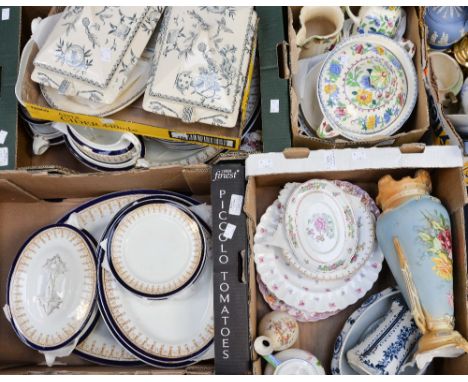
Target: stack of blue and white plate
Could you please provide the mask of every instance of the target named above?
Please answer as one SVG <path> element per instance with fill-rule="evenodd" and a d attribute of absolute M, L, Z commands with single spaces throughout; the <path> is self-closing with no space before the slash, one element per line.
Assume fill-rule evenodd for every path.
<path fill-rule="evenodd" d="M 187 196 L 167 191 L 136 190 L 105 195 L 76 208 L 61 219 L 57 225 L 41 229 L 24 245 L 13 264 L 8 284 L 8 317 L 15 331 L 25 344 L 44 353 L 50 366 L 56 357 L 66 356 L 73 351 L 78 355 L 93 362 L 110 365 L 133 365 L 143 363 L 162 368 L 179 368 L 213 357 L 213 311 L 211 229 L 206 223 L 209 212 L 208 207 Z M 92 240 L 99 243 L 95 260 Z"/>

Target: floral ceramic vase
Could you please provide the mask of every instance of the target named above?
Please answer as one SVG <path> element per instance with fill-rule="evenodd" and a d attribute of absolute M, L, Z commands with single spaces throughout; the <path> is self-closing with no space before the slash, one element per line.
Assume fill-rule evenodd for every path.
<path fill-rule="evenodd" d="M 468 33 L 468 7 L 456 6 L 433 6 L 431 7 L 426 7 L 424 19 L 428 29 L 428 43 L 432 49 L 444 50 L 449 48 Z"/>
<path fill-rule="evenodd" d="M 377 222 L 377 237 L 378 243 L 411 311 L 417 325 L 423 335 L 418 342 L 418 348 L 415 354 L 415 359 L 420 370 L 435 357 L 456 357 L 468 351 L 468 343 L 454 328 L 453 284 L 452 269 L 452 251 L 450 218 L 446 209 L 437 198 L 430 196 L 431 184 L 429 173 L 424 170 L 419 170 L 414 178 L 406 177 L 398 181 L 387 175 L 380 179 L 378 185 L 379 193 L 376 201 L 383 211 Z"/>

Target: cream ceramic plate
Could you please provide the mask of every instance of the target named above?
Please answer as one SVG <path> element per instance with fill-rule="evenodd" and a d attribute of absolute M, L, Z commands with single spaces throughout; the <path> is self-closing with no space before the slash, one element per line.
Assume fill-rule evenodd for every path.
<path fill-rule="evenodd" d="M 10 273 L 7 296 L 12 323 L 16 332 L 25 343 L 38 350 L 54 350 L 65 346 L 78 336 L 91 318 L 96 295 L 96 265 L 94 255 L 94 250 L 89 240 L 77 229 L 71 226 L 62 224 L 45 227 L 34 234 L 23 246 L 14 262 Z"/>
<path fill-rule="evenodd" d="M 327 124 L 337 133 L 351 140 L 361 140 L 379 136 L 389 136 L 401 128 L 409 117 L 415 105 L 417 97 L 417 77 L 414 65 L 409 54 L 400 44 L 389 38 L 375 34 L 359 34 L 345 40 L 340 44 L 327 56 L 319 75 L 317 91 L 320 105 Z"/>
<path fill-rule="evenodd" d="M 101 317 L 100 317 L 92 330 L 75 348 L 74 352 L 83 358 L 93 362 L 112 365 L 128 365 L 139 364 L 140 362 L 135 356 L 127 351 L 121 344 L 116 341 L 107 328 L 105 323 Z"/>
<path fill-rule="evenodd" d="M 104 317 L 108 325 L 112 326 L 118 335 L 132 350 L 136 354 L 142 354 L 150 360 L 164 362 L 188 360 L 206 351 L 212 343 L 214 334 L 213 317 L 212 259 L 210 254 L 199 278 L 189 289 L 171 299 L 161 300 L 151 300 L 142 298 L 129 291 L 119 284 L 112 274 L 101 267 L 98 276 L 98 285 L 100 297 L 101 311 L 105 312 Z"/>
<path fill-rule="evenodd" d="M 103 117 L 116 113 L 131 104 L 143 94 L 150 76 L 151 64 L 148 59 L 140 58 L 116 100 L 111 104 L 100 103 L 78 96 L 68 96 L 60 94 L 58 90 L 52 87 L 40 85 L 42 94 L 49 105 L 54 108 L 75 113 Z"/>
<path fill-rule="evenodd" d="M 317 375 L 325 375 L 325 372 L 319 360 L 312 354 L 304 350 L 300 349 L 292 348 L 279 352 L 273 355 L 280 361 L 284 362 L 291 359 L 298 359 L 306 361 L 313 365 Z M 274 374 L 274 369 L 272 365 L 267 364 L 264 371 L 264 375 L 270 375 Z"/>
<path fill-rule="evenodd" d="M 360 268 L 373 252 L 376 244 L 375 235 L 375 222 L 380 213 L 372 198 L 361 188 L 348 182 L 340 181 L 333 181 L 345 194 L 350 204 L 356 219 L 358 234 L 358 242 L 355 252 L 346 268 L 338 268 L 319 276 L 320 279 L 333 279 L 342 278 L 350 275 Z M 314 269 L 309 269 L 309 264 L 300 261 L 301 259 L 294 256 L 288 256 L 287 260 L 301 272 L 306 276 L 313 278 L 317 277 Z M 281 192 L 278 199 L 284 205 L 287 200 L 285 196 L 288 190 L 296 188 L 301 184 L 298 183 L 289 183 L 286 192 Z"/>
<path fill-rule="evenodd" d="M 131 290 L 142 295 L 156 297 L 167 296 L 178 291 L 188 283 L 197 271 L 202 260 L 203 252 L 202 238 L 196 221 L 186 213 L 173 205 L 154 202 L 148 202 L 141 205 L 137 205 L 124 213 L 113 226 L 109 235 L 107 247 L 110 263 L 115 274 L 122 283 Z"/>
<path fill-rule="evenodd" d="M 258 273 L 266 287 L 278 298 L 294 308 L 311 313 L 322 313 L 344 309 L 358 300 L 370 289 L 377 278 L 382 266 L 383 256 L 377 245 L 368 261 L 364 263 L 360 270 L 347 278 L 335 280 L 313 280 L 305 277 L 287 262 L 284 255 L 286 250 L 272 244 L 273 237 L 282 219 L 282 211 L 281 204 L 277 199 L 266 211 L 257 227 L 254 239 L 254 255 Z"/>
<path fill-rule="evenodd" d="M 300 263 L 304 263 L 316 278 L 325 278 L 327 273 L 346 268 L 351 262 L 356 250 L 358 235 L 356 221 L 352 209 L 344 192 L 330 181 L 322 180 L 311 180 L 302 184 L 295 189 L 287 201 L 284 216 L 284 224 L 288 241 L 292 250 L 288 255 L 296 256 Z"/>

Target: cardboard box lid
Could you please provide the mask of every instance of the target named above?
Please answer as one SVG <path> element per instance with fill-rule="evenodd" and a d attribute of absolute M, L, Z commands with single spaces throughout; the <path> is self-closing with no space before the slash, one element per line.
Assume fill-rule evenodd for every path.
<path fill-rule="evenodd" d="M 246 159 L 246 177 L 287 173 L 296 173 L 324 171 L 349 171 L 366 169 L 421 168 L 451 168 L 463 166 L 463 158 L 460 149 L 454 146 L 426 146 L 422 144 L 410 144 L 399 147 L 379 148 L 358 148 L 323 150 L 317 150 L 311 151 L 305 148 L 290 148 L 281 153 L 253 154 Z"/>
<path fill-rule="evenodd" d="M 21 7 L 8 7 L 2 6 L 0 9 L 0 35 L 5 37 L 0 40 L 0 115 L 2 118 L 0 129 L 0 169 L 14 169 L 16 165 L 16 129 L 18 117 L 17 103 L 15 93 L 15 84 L 18 70 L 21 20 Z"/>

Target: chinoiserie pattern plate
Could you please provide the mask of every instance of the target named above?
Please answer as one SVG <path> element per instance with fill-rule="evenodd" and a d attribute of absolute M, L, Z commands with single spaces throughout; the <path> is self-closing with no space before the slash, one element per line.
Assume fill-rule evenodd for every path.
<path fill-rule="evenodd" d="M 136 365 L 142 363 L 135 356 L 127 351 L 120 343 L 116 341 L 107 328 L 105 323 L 101 317 L 99 317 L 94 327 L 86 337 L 80 341 L 74 350 L 74 353 L 87 360 L 101 364 L 116 365 Z"/>
<path fill-rule="evenodd" d="M 255 49 L 254 39 L 257 22 L 257 17 L 253 7 L 203 6 L 199 7 L 167 7 L 156 42 L 154 61 L 154 72 L 144 97 L 143 108 L 154 113 L 178 118 L 185 122 L 198 122 L 229 127 L 233 127 L 237 122 L 249 65 L 254 59 L 253 53 Z"/>
<path fill-rule="evenodd" d="M 65 346 L 78 336 L 90 320 L 95 307 L 96 287 L 96 262 L 94 256 L 94 249 L 89 239 L 75 227 L 63 224 L 59 224 L 45 227 L 30 237 L 19 252 L 14 262 L 10 273 L 7 296 L 12 323 L 15 330 L 23 341 L 30 346 L 38 350 L 54 350 Z"/>
<path fill-rule="evenodd" d="M 392 287 L 372 295 L 365 300 L 360 307 L 351 314 L 346 321 L 335 343 L 331 365 L 332 374 L 337 375 L 355 375 L 358 373 L 352 369 L 347 360 L 346 353 L 358 343 L 364 339 L 366 331 L 372 326 L 379 322 L 389 311 L 393 298 L 402 294 L 398 289 Z M 420 370 L 415 367 L 407 367 L 402 374 L 412 375 L 419 374 L 424 374 L 425 370 Z"/>
<path fill-rule="evenodd" d="M 58 90 L 61 95 L 84 97 L 93 102 L 112 104 L 124 87 L 155 28 L 163 11 L 163 7 L 123 7 L 105 6 L 103 7 L 67 7 L 62 14 L 61 18 L 51 32 L 45 44 L 41 49 L 34 60 L 35 69 L 32 74 L 33 81 Z M 100 33 L 101 29 L 108 33 Z"/>
<path fill-rule="evenodd" d="M 351 37 L 340 44 L 327 56 L 319 75 L 317 90 L 319 103 L 325 118 L 331 126 L 335 130 L 345 137 L 353 140 L 368 139 L 375 136 L 389 136 L 401 128 L 404 123 L 409 117 L 415 105 L 417 97 L 417 77 L 413 62 L 405 49 L 395 41 L 384 36 L 373 34 L 363 34 Z"/>
<path fill-rule="evenodd" d="M 356 250 L 358 235 L 354 213 L 344 192 L 333 183 L 325 180 L 314 179 L 299 185 L 291 194 L 287 200 L 286 207 L 284 211 L 284 225 L 291 250 L 284 255 L 291 261 L 289 255 L 295 256 L 308 267 L 309 272 L 314 272 L 314 278 L 322 279 L 328 273 L 348 266 Z"/>
<path fill-rule="evenodd" d="M 370 289 L 376 280 L 381 269 L 383 259 L 383 255 L 377 245 L 370 258 L 356 273 L 343 279 L 333 280 L 313 280 L 303 276 L 287 262 L 284 255 L 285 249 L 276 246 L 271 244 L 273 236 L 282 220 L 282 205 L 277 199 L 267 210 L 258 224 L 254 240 L 254 253 L 257 272 L 268 289 L 280 300 L 297 309 L 309 312 L 320 313 L 341 310 L 354 303 Z"/>
<path fill-rule="evenodd" d="M 202 237 L 196 221 L 190 216 L 174 205 L 155 202 L 150 202 L 131 209 L 120 216 L 108 238 L 108 253 L 110 262 L 119 279 L 132 290 L 152 296 L 167 295 L 176 291 L 186 284 L 195 274 L 202 260 Z"/>

